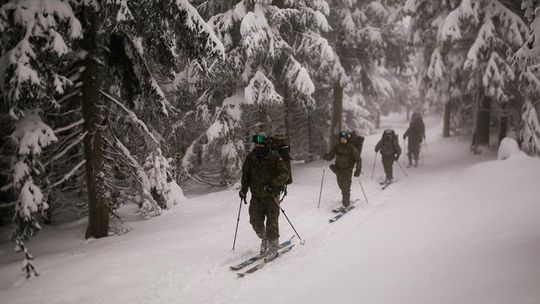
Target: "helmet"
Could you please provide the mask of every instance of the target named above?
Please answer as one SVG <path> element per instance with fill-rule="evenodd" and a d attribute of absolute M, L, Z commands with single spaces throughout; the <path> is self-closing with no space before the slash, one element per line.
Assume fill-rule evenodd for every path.
<path fill-rule="evenodd" d="M 252 141 L 253 142 L 257 144 L 267 145 L 266 144 L 268 143 L 267 138 L 267 136 L 263 134 L 257 134 L 253 136 Z"/>
<path fill-rule="evenodd" d="M 345 131 L 341 131 L 339 134 L 339 138 L 347 138 L 348 140 L 349 136 L 349 132 Z"/>

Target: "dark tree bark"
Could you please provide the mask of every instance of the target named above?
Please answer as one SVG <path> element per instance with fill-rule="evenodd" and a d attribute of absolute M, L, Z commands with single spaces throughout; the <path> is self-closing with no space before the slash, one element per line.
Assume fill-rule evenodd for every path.
<path fill-rule="evenodd" d="M 308 160 L 309 162 L 313 161 L 313 150 L 312 127 L 312 117 L 311 110 L 308 109 L 307 120 L 308 140 L 308 155 L 309 153 Z"/>
<path fill-rule="evenodd" d="M 104 142 L 103 138 L 106 125 L 104 99 L 100 97 L 100 90 L 102 83 L 102 73 L 100 65 L 97 60 L 98 54 L 97 32 L 99 27 L 99 20 L 97 15 L 91 9 L 86 8 L 84 14 L 84 20 L 86 24 L 86 29 L 82 43 L 83 48 L 87 51 L 87 55 L 83 63 L 85 69 L 82 75 L 82 86 L 81 90 L 82 98 L 82 112 L 84 120 L 84 129 L 87 133 L 84 139 L 84 154 L 85 160 L 88 197 L 89 217 L 88 225 L 86 233 L 86 238 L 94 237 L 97 238 L 108 236 L 109 216 L 109 212 L 107 196 L 108 191 L 105 184 L 104 151 Z"/>
<path fill-rule="evenodd" d="M 449 100 L 444 106 L 443 128 L 443 137 L 450 137 L 450 124 L 451 110 L 452 108 L 451 103 Z"/>
<path fill-rule="evenodd" d="M 285 89 L 284 92 L 284 118 L 285 134 L 289 139 L 290 137 L 290 129 L 291 113 L 292 111 L 291 106 L 292 102 L 291 99 L 291 95 L 289 94 L 287 89 Z"/>
<path fill-rule="evenodd" d="M 491 103 L 490 97 L 483 96 L 478 105 L 477 113 L 477 117 L 475 135 L 475 142 L 476 146 L 485 145 L 489 145 L 490 127 Z"/>
<path fill-rule="evenodd" d="M 507 108 L 507 104 L 504 104 L 502 107 L 502 113 L 500 119 L 499 131 L 498 138 L 498 145 L 500 145 L 501 141 L 505 138 L 507 134 L 508 120 Z"/>
<path fill-rule="evenodd" d="M 263 132 L 267 134 L 269 134 L 270 130 L 269 125 L 268 115 L 267 112 L 266 107 L 261 105 L 260 107 L 259 105 L 259 132 Z"/>
<path fill-rule="evenodd" d="M 330 145 L 333 146 L 337 141 L 338 135 L 341 130 L 342 126 L 342 117 L 343 95 L 343 88 L 339 82 L 335 82 L 333 90 L 333 97 L 332 116 L 330 134 Z"/>

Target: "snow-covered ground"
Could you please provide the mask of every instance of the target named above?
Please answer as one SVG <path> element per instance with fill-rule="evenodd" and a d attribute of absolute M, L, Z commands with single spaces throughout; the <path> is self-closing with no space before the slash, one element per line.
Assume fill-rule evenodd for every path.
<path fill-rule="evenodd" d="M 159 217 L 146 221 L 129 221 L 125 223 L 133 230 L 128 234 L 91 241 L 84 241 L 84 222 L 53 228 L 47 227 L 28 244 L 35 257 L 40 277 L 25 280 L 20 268 L 20 256 L 14 254 L 10 242 L 0 245 L 0 303 L 9 303 L 311 303 L 540 303 L 540 160 L 517 154 L 499 162 L 495 153 L 469 154 L 469 142 L 458 138 L 441 139 L 439 117 L 429 117 L 426 121 L 428 142 L 420 168 L 409 169 L 407 178 L 396 165 L 394 175 L 400 180 L 382 192 L 377 181 L 383 178 L 382 165 L 377 158 L 374 180 L 370 179 L 374 156 L 373 148 L 381 132 L 367 138 L 364 145 L 362 182 L 370 203 L 367 208 L 356 208 L 336 223 L 328 223 L 332 208 L 336 206 L 340 196 L 334 176 L 327 169 L 320 210 L 317 205 L 323 162 L 294 166 L 294 181 L 282 206 L 306 243 L 268 265 L 264 269 L 245 278 L 239 278 L 227 267 L 257 252 L 258 242 L 248 222 L 247 207 L 243 206 L 236 250 L 231 251 L 239 201 L 236 190 L 216 192 L 194 197 Z M 401 137 L 407 124 L 403 116 L 385 117 L 382 124 L 396 128 Z M 282 215 L 280 221 L 282 240 L 295 234 Z M 352 197 L 362 198 L 359 182 L 355 178 L 352 188 Z"/>

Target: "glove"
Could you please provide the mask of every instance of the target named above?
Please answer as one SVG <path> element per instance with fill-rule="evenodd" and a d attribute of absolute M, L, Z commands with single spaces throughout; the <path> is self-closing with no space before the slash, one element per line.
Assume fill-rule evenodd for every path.
<path fill-rule="evenodd" d="M 359 177 L 361 173 L 361 169 L 359 169 L 357 168 L 354 173 L 354 177 Z"/>
<path fill-rule="evenodd" d="M 241 190 L 239 192 L 239 197 L 243 200 L 245 200 L 247 196 L 247 193 Z"/>
<path fill-rule="evenodd" d="M 330 154 L 328 153 L 327 152 L 324 156 L 324 160 L 329 161 L 331 160 Z"/>

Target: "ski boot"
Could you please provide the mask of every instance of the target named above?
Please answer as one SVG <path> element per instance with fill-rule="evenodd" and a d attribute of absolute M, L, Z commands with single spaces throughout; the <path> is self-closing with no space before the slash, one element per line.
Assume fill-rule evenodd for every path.
<path fill-rule="evenodd" d="M 265 258 L 264 257 L 265 262 L 267 262 L 271 261 L 277 257 L 278 255 L 279 244 L 279 240 L 277 239 L 273 240 L 269 240 L 268 243 L 268 250 L 267 250 Z"/>

